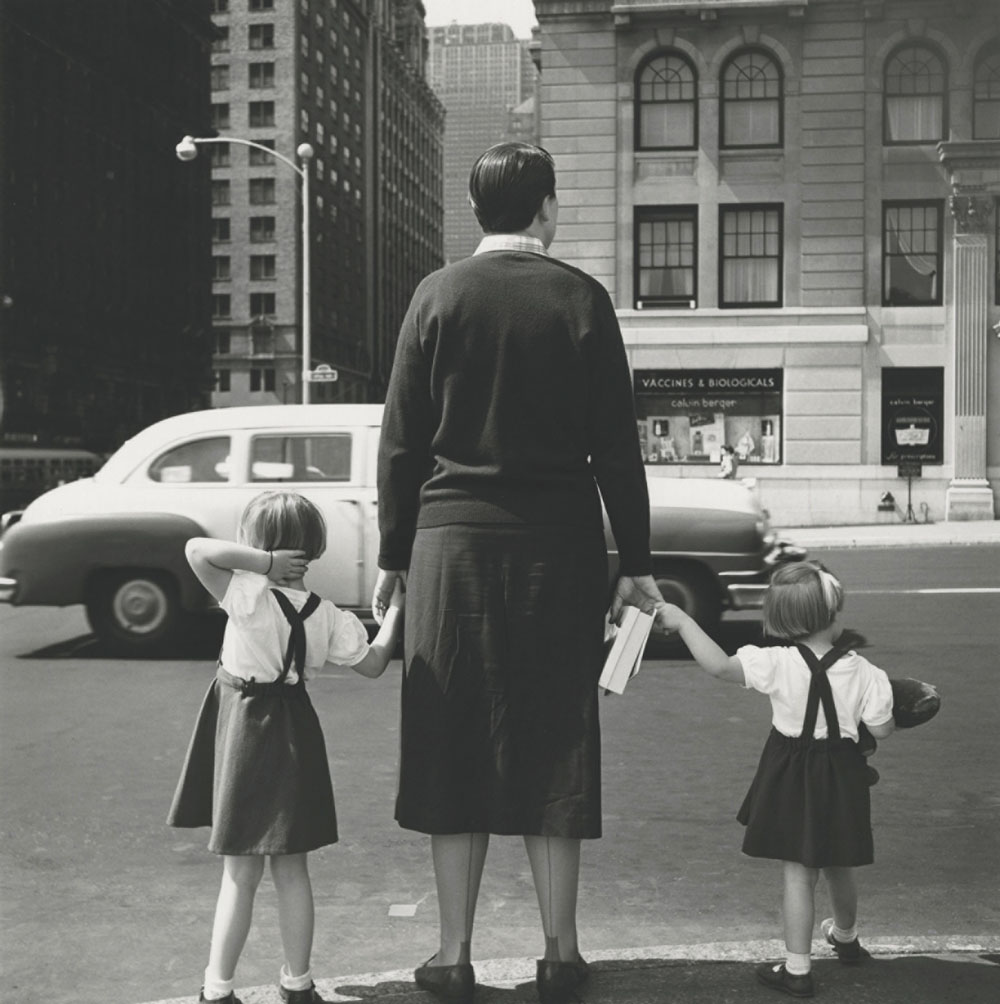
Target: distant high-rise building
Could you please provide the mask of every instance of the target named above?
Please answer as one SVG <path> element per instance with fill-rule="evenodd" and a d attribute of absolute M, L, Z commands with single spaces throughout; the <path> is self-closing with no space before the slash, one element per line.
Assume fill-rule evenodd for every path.
<path fill-rule="evenodd" d="M 212 0 L 217 36 L 212 58 L 213 124 L 218 132 L 267 146 L 296 163 L 299 144 L 310 143 L 311 367 L 324 363 L 339 371 L 338 382 L 312 384 L 313 402 L 381 400 L 405 302 L 420 279 L 442 263 L 442 176 L 443 108 L 424 80 L 423 7 L 420 0 L 379 0 L 368 5 L 350 0 L 248 1 Z M 237 144 L 208 146 L 212 154 L 216 405 L 299 401 L 302 395 L 301 182 L 294 172 L 265 152 Z"/>
<path fill-rule="evenodd" d="M 4 0 L 0 23 L 0 439 L 7 442 L 81 446 L 104 452 L 161 417 L 208 405 L 211 373 L 208 174 L 178 163 L 172 152 L 176 141 L 195 124 L 207 125 L 212 24 L 202 0 L 137 3 L 132 0 Z"/>
<path fill-rule="evenodd" d="M 472 254 L 482 234 L 468 203 L 468 181 L 470 170 L 479 154 L 495 143 L 511 139 L 538 142 L 533 105 L 528 116 L 525 104 L 533 98 L 537 73 L 529 52 L 529 42 L 517 39 L 508 25 L 495 23 L 468 25 L 452 24 L 428 29 L 429 53 L 429 83 L 446 108 L 444 159 L 444 248 L 446 260 L 453 261 Z"/>

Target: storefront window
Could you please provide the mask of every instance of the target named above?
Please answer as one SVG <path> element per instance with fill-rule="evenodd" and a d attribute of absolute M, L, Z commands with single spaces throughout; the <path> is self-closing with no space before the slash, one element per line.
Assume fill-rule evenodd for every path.
<path fill-rule="evenodd" d="M 739 464 L 780 464 L 781 456 L 783 371 L 779 369 L 728 370 L 637 370 L 634 375 L 639 434 L 644 461 L 652 465 L 679 463 L 718 464 L 722 445 L 733 446 Z"/>

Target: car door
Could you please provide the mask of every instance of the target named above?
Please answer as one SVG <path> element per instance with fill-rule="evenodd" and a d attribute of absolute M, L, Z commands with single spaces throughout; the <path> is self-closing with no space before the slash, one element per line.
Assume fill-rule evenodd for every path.
<path fill-rule="evenodd" d="M 185 516 L 195 521 L 207 536 L 233 540 L 238 512 L 234 512 L 233 483 L 238 480 L 241 445 L 239 435 L 228 430 L 207 434 L 186 436 L 161 445 L 118 486 L 107 485 L 93 495 L 95 511 L 131 513 L 164 513 Z"/>

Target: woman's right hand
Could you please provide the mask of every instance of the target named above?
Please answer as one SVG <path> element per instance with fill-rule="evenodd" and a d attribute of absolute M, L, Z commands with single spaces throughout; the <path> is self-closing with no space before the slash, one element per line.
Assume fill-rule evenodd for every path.
<path fill-rule="evenodd" d="M 609 615 L 612 622 L 617 623 L 622 609 L 625 605 L 635 606 L 644 612 L 652 614 L 657 606 L 664 601 L 652 575 L 642 576 L 621 576 L 616 582 Z"/>

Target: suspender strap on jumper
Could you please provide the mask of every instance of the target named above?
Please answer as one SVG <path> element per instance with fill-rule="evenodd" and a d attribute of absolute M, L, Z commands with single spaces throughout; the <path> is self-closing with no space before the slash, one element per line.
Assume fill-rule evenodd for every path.
<path fill-rule="evenodd" d="M 820 701 L 822 703 L 829 739 L 837 740 L 841 738 L 840 727 L 831 687 L 826 671 L 844 654 L 844 650 L 834 647 L 820 659 L 804 644 L 795 645 L 810 671 L 811 677 L 807 699 L 806 710 L 801 735 L 803 739 L 812 739 L 814 735 Z"/>
<path fill-rule="evenodd" d="M 301 610 L 297 610 L 288 598 L 279 589 L 270 589 L 291 628 L 289 640 L 284 658 L 282 671 L 277 682 L 284 684 L 294 660 L 295 667 L 299 682 L 303 681 L 306 650 L 306 641 L 304 622 L 319 606 L 320 598 L 311 592 Z"/>

